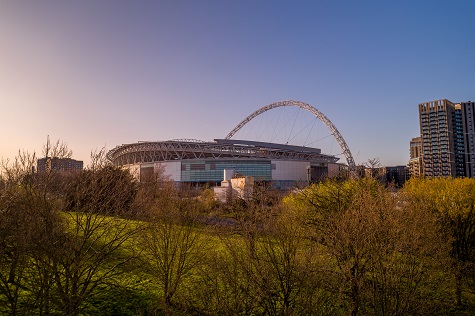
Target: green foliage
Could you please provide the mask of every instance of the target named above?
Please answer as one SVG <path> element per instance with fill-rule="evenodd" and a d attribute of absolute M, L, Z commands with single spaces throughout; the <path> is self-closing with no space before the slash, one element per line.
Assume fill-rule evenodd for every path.
<path fill-rule="evenodd" d="M 328 216 L 336 212 L 342 212 L 349 209 L 358 197 L 358 195 L 363 193 L 368 195 L 374 197 L 381 192 L 381 186 L 377 181 L 371 178 L 362 178 L 364 179 L 341 181 L 330 179 L 324 182 L 313 184 L 306 188 L 299 190 L 295 193 L 288 196 L 283 199 L 284 204 L 290 205 L 291 207 L 313 212 L 313 216 Z"/>
<path fill-rule="evenodd" d="M 469 314 L 473 307 L 475 276 L 474 272 L 475 182 L 471 179 L 413 179 L 399 192 L 391 192 L 372 179 L 321 182 L 294 192 L 283 199 L 264 185 L 256 188 L 253 199 L 222 205 L 216 202 L 211 190 L 206 190 L 198 197 L 192 190 L 179 189 L 158 175 L 146 183 L 137 183 L 126 171 L 101 163 L 71 178 L 48 174 L 37 176 L 31 173 L 30 159 L 24 156 L 15 169 L 9 169 L 0 180 L 0 313 L 12 315 L 351 315 L 386 315 Z M 222 218 L 222 214 L 234 216 L 233 220 Z M 457 306 L 449 298 L 455 293 Z"/>
<path fill-rule="evenodd" d="M 413 179 L 407 183 L 404 189 L 408 204 L 414 208 L 429 209 L 437 216 L 439 223 L 439 232 L 450 244 L 450 248 L 448 252 L 452 260 L 452 264 L 450 270 L 454 277 L 455 299 L 458 306 L 462 305 L 462 293 L 465 282 L 471 282 L 466 277 L 475 268 L 475 179 L 465 178 L 437 178 L 435 179 Z"/>
<path fill-rule="evenodd" d="M 295 193 L 284 200 L 285 204 L 297 210 L 308 214 L 307 219 L 310 230 L 309 237 L 321 244 L 321 250 L 334 264 L 334 281 L 332 290 L 336 296 L 341 298 L 340 304 L 353 315 L 362 314 L 412 314 L 416 311 L 429 312 L 431 306 L 436 306 L 438 301 L 426 299 L 423 305 L 421 298 L 435 293 L 436 278 L 432 278 L 428 272 L 437 267 L 431 260 L 440 261 L 437 252 L 440 248 L 440 243 L 428 214 L 401 206 L 396 196 L 372 178 L 340 182 L 332 181 L 316 184 Z M 413 223 L 425 224 L 421 227 L 414 226 Z"/>

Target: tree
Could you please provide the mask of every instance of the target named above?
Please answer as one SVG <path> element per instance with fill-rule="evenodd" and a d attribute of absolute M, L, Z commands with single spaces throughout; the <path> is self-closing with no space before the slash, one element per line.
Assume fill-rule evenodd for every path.
<path fill-rule="evenodd" d="M 321 289 L 322 277 L 314 245 L 308 243 L 304 213 L 282 207 L 278 205 L 270 206 L 259 203 L 254 199 L 248 205 L 249 214 L 233 227 L 217 228 L 224 250 L 217 246 L 221 251 L 212 254 L 198 282 L 203 285 L 196 291 L 202 293 L 202 300 L 205 306 L 205 313 L 214 314 L 230 314 L 235 313 L 247 315 L 260 314 L 270 315 L 329 314 L 334 310 L 329 306 L 327 292 Z"/>
<path fill-rule="evenodd" d="M 439 223 L 439 232 L 447 241 L 450 244 L 449 255 L 452 261 L 451 268 L 451 272 L 454 278 L 455 290 L 455 301 L 457 306 L 461 306 L 463 297 L 462 292 L 464 277 L 468 271 L 474 267 L 475 261 L 475 180 L 468 178 L 436 178 L 434 179 L 411 179 L 404 188 L 408 203 L 415 209 L 423 209 L 428 208 L 437 216 Z"/>
<path fill-rule="evenodd" d="M 30 230 L 29 211 L 23 209 L 20 200 L 24 192 L 13 192 L 3 191 L 0 203 L 2 207 L 0 214 L 0 301 L 7 309 L 10 315 L 16 315 L 18 312 L 18 303 L 22 289 L 26 285 L 27 279 L 26 275 L 29 267 L 29 249 L 31 245 L 31 239 Z"/>
<path fill-rule="evenodd" d="M 136 183 L 131 174 L 126 170 L 111 165 L 107 165 L 99 169 L 93 170 L 86 170 L 74 177 L 68 186 L 66 197 L 66 210 L 75 212 L 80 211 L 96 212 L 106 215 L 111 215 L 134 216 L 131 214 L 132 206 L 136 193 Z"/>
<path fill-rule="evenodd" d="M 29 313 L 32 309 L 37 309 L 41 315 L 45 311 L 46 293 L 51 285 L 51 278 L 42 278 L 44 270 L 37 270 L 39 258 L 45 255 L 41 251 L 50 241 L 48 236 L 62 226 L 62 221 L 58 213 L 58 201 L 51 194 L 54 178 L 51 171 L 41 176 L 35 173 L 36 155 L 20 151 L 12 163 L 6 160 L 2 162 L 2 186 L 0 194 L 0 293 L 2 298 L 6 298 L 10 315 Z M 49 139 L 44 149 L 58 156 L 61 152 L 62 145 L 50 146 Z"/>
<path fill-rule="evenodd" d="M 119 267 L 134 258 L 133 247 L 128 252 L 120 248 L 142 227 L 137 223 L 116 216 L 133 195 L 129 193 L 124 204 L 124 195 L 135 190 L 133 182 L 126 182 L 129 178 L 106 162 L 102 150 L 99 155 L 94 156 L 91 170 L 75 174 L 73 179 L 51 168 L 41 173 L 33 172 L 36 161 L 35 155 L 21 152 L 12 164 L 4 162 L 3 167 L 0 196 L 0 300 L 12 315 L 36 313 L 42 315 L 60 312 L 66 315 L 76 315 L 80 314 L 85 302 L 98 286 L 107 285 L 115 275 L 122 273 Z M 71 153 L 63 143 L 50 144 L 49 139 L 44 149 L 45 156 L 62 158 Z M 65 210 L 64 192 L 74 192 L 68 196 L 68 205 L 73 206 Z M 67 182 L 71 187 L 67 188 Z"/>
<path fill-rule="evenodd" d="M 127 252 L 120 248 L 130 242 L 141 228 L 140 223 L 119 217 L 117 215 L 126 213 L 128 207 L 135 192 L 134 183 L 131 178 L 123 171 L 111 166 L 102 160 L 103 152 L 97 157 L 93 158 L 93 164 L 90 169 L 76 175 L 67 190 L 66 207 L 63 215 L 67 224 L 67 228 L 59 234 L 52 236 L 51 244 L 58 247 L 52 247 L 48 253 L 49 266 L 54 276 L 55 291 L 59 298 L 59 305 L 63 313 L 70 315 L 78 315 L 82 308 L 83 304 L 98 286 L 104 285 L 123 271 L 118 268 L 136 257 L 133 246 Z"/>
<path fill-rule="evenodd" d="M 140 239 L 140 244 L 142 251 L 142 268 L 152 276 L 160 286 L 165 310 L 169 310 L 175 306 L 174 298 L 185 281 L 203 262 L 206 245 L 196 217 L 198 204 L 192 199 L 180 198 L 176 189 L 169 186 L 165 193 L 162 186 L 160 194 L 161 198 L 156 200 L 154 212 L 149 214 L 147 226 L 142 232 Z"/>
<path fill-rule="evenodd" d="M 443 271 L 446 245 L 438 232 L 437 216 L 426 209 L 415 209 L 404 203 L 398 203 L 395 199 L 393 206 L 382 209 L 375 221 L 376 227 L 368 227 L 367 231 L 374 230 L 373 249 L 373 257 L 367 270 L 368 299 L 367 303 L 377 315 L 388 315 L 415 314 L 424 315 L 437 313 L 442 306 L 438 293 L 444 292 L 443 279 L 438 271 Z M 402 194 L 396 194 L 396 198 L 403 199 Z"/>
<path fill-rule="evenodd" d="M 316 310 L 324 311 L 328 306 L 325 299 L 325 291 L 320 291 L 324 276 L 319 264 L 317 248 L 313 245 L 308 243 L 305 222 L 305 215 L 297 211 L 286 208 L 282 208 L 274 217 L 265 222 L 261 235 L 256 245 L 256 257 L 250 261 L 254 271 L 252 283 L 256 286 L 261 307 L 266 314 L 273 315 L 314 314 Z"/>
<path fill-rule="evenodd" d="M 309 226 L 315 229 L 311 238 L 320 244 L 335 266 L 328 270 L 329 287 L 341 298 L 341 305 L 345 307 L 350 315 L 373 313 L 380 314 L 395 314 L 414 313 L 428 308 L 427 299 L 421 299 L 434 288 L 430 288 L 433 284 L 429 275 L 432 268 L 432 260 L 440 247 L 434 228 L 435 219 L 405 208 L 398 201 L 398 196 L 391 193 L 373 178 L 367 178 L 341 182 L 329 181 L 306 188 L 285 199 L 285 202 L 300 210 L 308 212 Z M 423 225 L 417 228 L 416 223 Z"/>

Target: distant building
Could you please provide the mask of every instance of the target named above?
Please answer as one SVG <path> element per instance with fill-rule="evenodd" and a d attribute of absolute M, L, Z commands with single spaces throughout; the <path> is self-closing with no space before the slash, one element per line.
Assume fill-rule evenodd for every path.
<path fill-rule="evenodd" d="M 463 136 L 463 142 L 464 154 L 463 159 L 465 174 L 466 178 L 467 177 L 475 178 L 475 150 L 474 146 L 475 142 L 474 136 L 475 130 L 475 102 L 468 101 L 470 102 L 463 102 L 459 104 L 461 111 L 462 116 Z M 459 135 L 456 136 L 459 137 Z"/>
<path fill-rule="evenodd" d="M 420 171 L 426 177 L 474 177 L 475 173 L 475 158 L 474 139 L 473 135 L 475 126 L 475 111 L 474 102 L 464 102 L 456 104 L 445 99 L 433 101 L 419 104 L 419 113 L 421 137 L 421 146 L 422 146 Z M 408 165 L 415 164 L 415 161 L 410 161 Z"/>
<path fill-rule="evenodd" d="M 219 200 L 225 203 L 229 202 L 233 197 L 237 197 L 246 200 L 251 199 L 252 197 L 254 186 L 254 177 L 250 176 L 246 176 L 234 173 L 234 170 L 224 170 L 224 178 L 220 185 L 213 188 L 215 194 Z"/>
<path fill-rule="evenodd" d="M 409 168 L 406 166 L 395 166 L 391 167 L 385 167 L 385 177 L 386 183 L 392 183 L 396 185 L 398 187 L 402 187 L 404 184 L 409 178 Z"/>
<path fill-rule="evenodd" d="M 41 173 L 54 170 L 59 172 L 66 173 L 71 173 L 83 170 L 83 161 L 80 161 L 69 158 L 46 157 L 37 160 L 37 173 Z"/>
<path fill-rule="evenodd" d="M 411 140 L 410 145 L 410 159 L 408 164 L 409 170 L 409 175 L 412 177 L 418 177 L 422 176 L 423 172 L 422 167 L 423 167 L 422 160 L 422 138 L 420 137 L 416 137 Z"/>
<path fill-rule="evenodd" d="M 372 178 L 378 181 L 383 184 L 393 184 L 398 187 L 402 187 L 406 181 L 410 178 L 409 173 L 409 168 L 406 166 L 397 166 L 375 167 L 368 167 L 360 166 L 359 175 L 362 178 Z"/>

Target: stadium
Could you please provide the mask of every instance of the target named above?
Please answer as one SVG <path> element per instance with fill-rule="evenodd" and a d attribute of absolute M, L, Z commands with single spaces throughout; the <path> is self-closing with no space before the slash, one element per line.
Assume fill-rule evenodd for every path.
<path fill-rule="evenodd" d="M 160 170 L 165 176 L 178 183 L 205 183 L 216 184 L 222 181 L 225 170 L 232 170 L 234 174 L 253 177 L 258 181 L 270 181 L 277 187 L 284 188 L 293 186 L 299 182 L 316 181 L 325 177 L 332 177 L 354 169 L 354 162 L 347 145 L 338 131 L 328 118 L 315 108 L 305 103 L 298 101 L 279 101 L 261 108 L 247 117 L 239 124 L 223 139 L 216 139 L 210 142 L 189 139 L 149 142 L 140 142 L 118 146 L 107 153 L 107 157 L 114 165 L 127 168 L 143 181 Z M 329 131 L 338 144 L 347 160 L 347 164 L 339 163 L 340 158 L 335 155 L 322 153 L 321 149 L 312 147 L 232 138 L 242 127 L 261 114 L 272 109 L 290 106 L 308 111 L 327 126 Z"/>

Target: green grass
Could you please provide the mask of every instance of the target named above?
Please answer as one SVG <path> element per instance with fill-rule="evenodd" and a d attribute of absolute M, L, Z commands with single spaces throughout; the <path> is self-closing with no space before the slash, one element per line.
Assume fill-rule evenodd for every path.
<path fill-rule="evenodd" d="M 138 256 L 118 267 L 120 273 L 95 289 L 94 293 L 84 303 L 83 315 L 125 315 L 165 315 L 164 308 L 162 301 L 162 290 L 157 280 L 144 269 Z M 427 293 L 427 299 L 433 299 L 439 306 L 437 315 L 471 315 L 475 304 L 475 294 L 465 287 L 463 295 L 466 303 L 458 308 L 453 307 L 451 277 L 443 271 L 430 271 L 434 274 L 441 274 L 447 284 L 440 284 L 440 289 L 435 293 Z M 214 252 L 224 256 L 226 262 L 232 262 L 232 258 L 228 257 L 228 246 L 224 243 L 223 238 L 227 240 L 229 244 L 241 247 L 246 243 L 242 236 L 228 228 L 222 228 L 218 231 L 202 226 L 194 229 L 206 243 L 209 250 L 206 256 L 214 256 Z M 198 272 L 185 280 L 183 286 L 177 295 L 175 308 L 172 314 L 176 315 L 197 314 L 207 308 L 205 301 L 199 299 L 200 293 L 196 293 L 197 289 L 196 285 L 201 281 Z M 116 254 L 108 258 L 107 265 L 115 265 L 119 259 L 131 254 L 140 254 L 138 234 L 120 246 Z M 341 302 L 331 289 L 317 288 L 315 293 L 325 300 L 322 304 L 331 313 L 343 308 Z M 325 268 L 336 270 L 333 261 L 325 251 L 324 247 L 319 244 L 316 258 L 317 262 L 325 262 Z M 145 222 L 127 220 L 128 229 L 135 230 L 144 226 Z M 105 226 L 97 231 L 99 235 L 109 226 Z M 68 228 L 73 229 L 75 224 L 71 224 Z M 308 239 L 304 244 L 310 247 Z M 305 256 L 305 250 L 301 250 L 301 254 Z M 326 280 L 332 282 L 331 277 Z M 225 282 L 224 278 L 218 282 Z M 104 223 L 111 222 L 107 219 Z M 224 284 L 220 283 L 222 289 Z"/>

